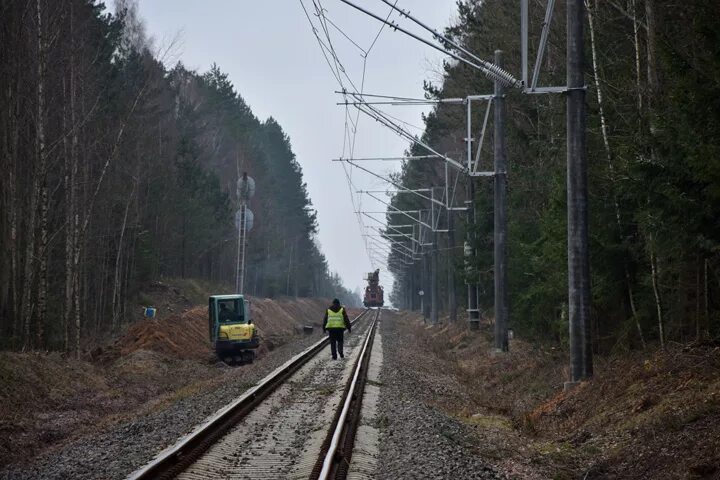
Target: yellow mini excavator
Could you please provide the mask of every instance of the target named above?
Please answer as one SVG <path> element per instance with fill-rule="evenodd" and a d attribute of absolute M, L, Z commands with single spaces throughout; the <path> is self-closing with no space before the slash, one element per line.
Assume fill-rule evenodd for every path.
<path fill-rule="evenodd" d="M 252 322 L 250 311 L 250 302 L 241 295 L 235 294 L 231 295 L 214 295 L 209 297 L 209 334 L 218 358 L 229 364 L 252 363 L 255 357 L 255 351 L 259 345 L 259 339 L 256 327 Z"/>

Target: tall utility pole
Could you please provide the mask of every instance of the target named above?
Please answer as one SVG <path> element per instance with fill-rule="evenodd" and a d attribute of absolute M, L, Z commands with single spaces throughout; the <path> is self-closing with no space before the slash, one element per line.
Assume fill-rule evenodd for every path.
<path fill-rule="evenodd" d="M 507 232 L 507 173 L 505 143 L 505 109 L 504 88 L 502 84 L 496 80 L 494 90 L 494 182 L 494 303 L 495 317 L 494 344 L 496 351 L 508 352 L 508 337 L 507 333 L 508 323 L 507 261 L 507 250 L 506 246 Z M 495 50 L 495 64 L 502 67 L 502 54 L 501 50 Z"/>
<path fill-rule="evenodd" d="M 592 350 L 590 324 L 590 285 L 588 231 L 588 199 L 587 188 L 586 125 L 584 68 L 584 0 L 567 0 L 567 173 L 568 249 L 569 324 L 571 364 L 571 384 L 592 376 Z"/>
<path fill-rule="evenodd" d="M 429 282 L 431 273 L 430 270 L 430 264 L 429 253 L 423 254 L 422 267 L 423 271 L 422 288 L 423 295 L 421 298 L 421 302 L 423 317 L 426 321 L 429 318 L 430 308 L 427 297 L 430 295 L 430 282 Z M 428 300 L 432 302 L 432 299 Z"/>
<path fill-rule="evenodd" d="M 454 214 L 451 210 L 448 214 L 448 254 L 446 255 L 447 263 L 448 306 L 449 322 L 455 322 L 457 319 L 457 307 L 455 281 L 455 271 L 453 263 L 453 255 L 452 253 L 455 246 L 455 237 L 453 216 Z"/>
<path fill-rule="evenodd" d="M 465 254 L 466 260 L 466 267 L 470 266 L 468 257 L 474 256 L 475 251 L 474 246 L 475 241 L 474 230 L 476 222 L 475 203 L 475 178 L 468 175 L 467 184 L 468 207 L 467 214 L 467 225 Z M 473 268 L 468 268 L 469 272 L 473 277 L 468 280 L 467 287 L 468 306 L 467 306 L 468 318 L 470 329 L 479 329 L 479 314 L 477 288 L 477 279 Z"/>
<path fill-rule="evenodd" d="M 431 236 L 433 245 L 430 253 L 431 259 L 431 273 L 430 280 L 431 300 L 430 323 L 434 325 L 438 324 L 439 299 L 438 288 L 438 250 L 437 233 L 433 232 Z"/>
<path fill-rule="evenodd" d="M 423 299 L 425 303 L 423 311 L 423 318 L 427 319 L 431 319 L 433 299 L 432 296 L 432 278 L 433 274 L 431 253 L 426 251 L 423 255 L 423 273 L 425 277 L 422 288 L 424 293 Z M 419 237 L 423 239 L 423 244 L 431 244 L 427 247 L 435 247 L 429 239 L 432 238 L 429 231 L 430 229 L 420 224 L 420 231 L 424 233 Z M 420 221 L 425 221 L 430 216 L 424 217 L 423 215 L 424 211 L 420 211 L 419 215 Z"/>
<path fill-rule="evenodd" d="M 247 242 L 246 237 L 247 230 L 246 227 L 247 219 L 246 221 L 247 206 L 245 202 L 243 202 L 240 207 L 239 214 L 239 220 L 237 225 L 238 229 L 237 256 L 236 257 L 236 293 L 242 294 L 244 290 L 245 256 Z"/>
<path fill-rule="evenodd" d="M 409 272 L 407 276 L 409 285 L 408 292 L 408 308 L 411 312 L 415 310 L 415 297 L 417 293 L 415 285 L 415 272 L 414 265 L 410 265 L 405 269 Z"/>
<path fill-rule="evenodd" d="M 237 196 L 239 203 L 239 208 L 235 216 L 238 233 L 237 253 L 235 270 L 236 276 L 235 290 L 239 295 L 244 293 L 245 261 L 247 242 L 247 232 L 252 228 L 253 218 L 252 212 L 247 208 L 247 204 L 250 198 L 254 195 L 255 189 L 255 181 L 243 171 L 242 177 L 237 180 Z"/>

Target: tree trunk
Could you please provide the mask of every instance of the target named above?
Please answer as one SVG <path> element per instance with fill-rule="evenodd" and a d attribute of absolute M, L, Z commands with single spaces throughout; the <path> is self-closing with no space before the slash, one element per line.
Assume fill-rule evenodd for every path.
<path fill-rule="evenodd" d="M 37 48 L 36 89 L 36 127 L 35 150 L 37 161 L 37 169 L 31 169 L 32 183 L 30 195 L 30 205 L 27 217 L 27 232 L 22 302 L 23 316 L 23 348 L 28 349 L 31 345 L 30 333 L 31 329 L 31 323 L 35 302 L 32 302 L 36 270 L 36 236 L 38 201 L 40 194 L 40 177 L 45 171 L 42 165 L 45 155 L 43 114 L 44 116 L 44 42 L 42 26 L 42 15 L 41 0 L 36 0 L 35 4 L 37 28 L 36 43 Z"/>
<path fill-rule="evenodd" d="M 14 344 L 19 336 L 19 326 L 20 312 L 18 308 L 18 261 L 17 214 L 16 177 L 14 176 L 15 164 L 15 158 L 11 159 L 13 164 L 10 168 L 9 189 L 10 205 L 10 262 L 11 268 L 10 279 L 11 299 L 11 304 L 13 320 L 12 333 Z"/>
<path fill-rule="evenodd" d="M 597 97 L 603 142 L 611 180 L 615 182 L 616 178 L 615 169 L 608 134 L 603 98 L 602 86 L 600 82 L 597 52 L 595 37 L 594 17 L 594 13 L 597 9 L 597 0 L 593 6 L 591 1 L 586 1 L 589 25 L 593 70 L 594 81 L 596 88 Z M 623 266 L 628 298 L 638 334 L 641 342 L 643 350 L 646 345 L 636 308 L 632 286 L 627 256 L 625 252 L 623 262 Z M 615 217 L 618 236 L 621 242 L 625 239 L 621 218 L 621 210 L 617 199 L 617 195 L 613 192 L 613 200 Z"/>
<path fill-rule="evenodd" d="M 708 280 L 708 264 L 709 262 L 707 258 L 705 258 L 704 263 L 704 321 L 706 329 L 705 332 L 705 336 L 709 336 L 710 330 L 709 302 L 709 298 L 708 293 L 709 293 Z"/>
<path fill-rule="evenodd" d="M 48 220 L 49 204 L 46 139 L 45 128 L 45 71 L 46 51 L 47 47 L 43 32 L 41 0 L 36 0 L 36 6 L 38 37 L 38 83 L 37 134 L 37 153 L 39 161 L 38 174 L 40 178 L 40 239 L 38 251 L 39 270 L 38 281 L 38 312 L 36 328 L 36 347 L 42 348 L 44 344 L 44 328 L 47 310 L 48 266 Z"/>
<path fill-rule="evenodd" d="M 76 273 L 74 277 L 74 293 L 75 315 L 75 355 L 76 359 L 80 359 L 81 327 L 80 297 L 80 293 L 79 276 L 76 269 Z"/>
<path fill-rule="evenodd" d="M 650 133 L 651 138 L 655 136 L 657 128 L 656 122 L 655 99 L 659 90 L 659 82 L 657 66 L 656 39 L 656 33 L 655 0 L 645 0 L 645 8 L 647 28 L 647 43 L 646 47 L 647 53 L 647 67 L 648 99 L 647 103 L 648 107 Z M 653 152 L 653 161 L 654 159 L 654 143 L 651 143 L 651 148 Z"/>
<path fill-rule="evenodd" d="M 642 116 L 643 104 L 641 82 L 641 68 L 640 57 L 639 34 L 639 23 L 636 15 L 636 0 L 630 0 L 630 12 L 632 16 L 633 22 L 634 48 L 636 76 L 636 90 L 638 109 L 638 116 Z"/>
<path fill-rule="evenodd" d="M 74 231 L 73 238 L 73 300 L 75 316 L 74 321 L 74 328 L 75 336 L 74 347 L 75 357 L 79 359 L 81 354 L 80 348 L 82 333 L 81 319 L 86 317 L 86 324 L 91 310 L 89 306 L 88 296 L 87 265 L 87 256 L 85 248 L 85 237 L 84 232 L 81 228 L 81 219 L 87 213 L 83 210 L 87 204 L 87 187 L 89 183 L 89 164 L 85 150 L 80 148 L 79 140 L 80 136 L 76 127 L 73 132 L 74 152 L 74 168 L 73 175 L 76 179 L 73 183 L 75 202 L 74 200 L 73 227 Z M 83 83 L 77 84 L 74 80 L 75 95 L 70 98 L 75 102 L 75 108 L 71 110 L 71 118 L 78 117 L 73 110 L 79 110 L 81 118 L 86 118 L 86 108 L 83 93 Z M 74 127 L 77 122 L 77 118 L 73 121 Z"/>
<path fill-rule="evenodd" d="M 659 268 L 657 264 L 657 257 L 654 251 L 655 248 L 652 234 L 650 234 L 648 243 L 651 268 L 651 277 L 654 296 L 655 300 L 658 323 L 658 329 L 661 348 L 665 349 L 665 338 L 663 317 L 659 287 Z"/>
<path fill-rule="evenodd" d="M 67 352 L 71 350 L 69 333 L 73 309 L 80 308 L 76 302 L 77 292 L 75 292 L 78 261 L 76 257 L 78 228 L 77 195 L 76 181 L 78 172 L 78 161 L 77 157 L 78 143 L 76 108 L 75 52 L 74 19 L 73 4 L 70 8 L 70 34 L 71 40 L 69 74 L 69 107 L 71 131 L 72 131 L 69 148 L 66 147 L 65 182 L 65 201 L 66 205 L 65 220 L 65 254 L 66 258 L 65 267 L 65 289 L 63 325 L 64 329 L 64 347 Z M 64 131 L 68 131 L 67 126 Z"/>
<path fill-rule="evenodd" d="M 84 236 L 92 217 L 93 208 L 108 170 L 113 161 L 117 156 L 128 123 L 135 111 L 147 87 L 147 80 L 138 92 L 128 113 L 121 122 L 112 147 L 111 151 L 102 167 L 99 178 L 92 196 L 85 202 L 87 206 L 81 230 L 82 235 Z"/>
<path fill-rule="evenodd" d="M 10 162 L 9 169 L 9 185 L 8 189 L 10 214 L 9 218 L 10 224 L 10 258 L 11 272 L 10 276 L 11 302 L 13 321 L 12 327 L 13 345 L 14 347 L 20 334 L 20 324 L 21 314 L 18 302 L 18 212 L 17 189 L 17 157 L 19 138 L 19 127 L 17 121 L 17 117 L 19 113 L 19 103 L 17 94 L 13 100 L 12 87 L 8 87 L 8 127 L 12 133 L 12 138 L 10 141 L 10 146 L 11 152 L 8 156 Z"/>
<path fill-rule="evenodd" d="M 65 269 L 64 302 L 62 318 L 63 340 L 63 349 L 69 352 L 70 342 L 69 334 L 70 322 L 70 317 L 72 313 L 72 288 L 73 284 L 72 273 L 73 254 L 72 245 L 72 213 L 70 193 L 71 183 L 71 158 L 69 142 L 67 134 L 63 138 L 64 174 L 63 179 L 64 189 L 65 211 Z M 63 131 L 68 132 L 68 114 L 66 106 L 68 102 L 66 99 L 63 103 Z M 63 90 L 65 97 L 69 96 L 65 80 L 63 80 Z"/>
<path fill-rule="evenodd" d="M 122 254 L 124 249 L 123 245 L 127 224 L 129 210 L 133 200 L 139 179 L 136 178 L 126 204 L 118 244 L 114 267 L 114 278 L 112 300 L 112 328 L 115 332 L 119 325 L 120 311 L 122 307 L 122 283 L 123 278 L 122 269 Z M 185 261 L 183 252 L 183 279 L 184 277 L 184 269 Z M 185 241 L 183 236 L 183 246 Z"/>
<path fill-rule="evenodd" d="M 695 309 L 695 342 L 699 341 L 701 337 L 700 317 L 701 317 L 700 311 L 701 297 L 701 275 L 700 271 L 701 267 L 701 258 L 698 254 L 696 261 L 696 273 L 695 298 L 696 302 Z"/>
<path fill-rule="evenodd" d="M 655 146 L 655 139 L 657 132 L 657 112 L 655 106 L 659 88 L 659 81 L 657 67 L 656 40 L 656 33 L 655 0 L 645 0 L 645 8 L 647 28 L 647 43 L 646 47 L 647 55 L 647 109 L 649 121 L 648 120 L 650 139 L 650 158 L 653 163 L 657 163 L 657 152 Z M 661 346 L 664 350 L 665 346 L 664 330 L 658 280 L 658 267 L 657 255 L 654 251 L 653 238 L 651 234 L 650 239 L 651 274 L 658 316 L 658 324 L 660 336 Z"/>

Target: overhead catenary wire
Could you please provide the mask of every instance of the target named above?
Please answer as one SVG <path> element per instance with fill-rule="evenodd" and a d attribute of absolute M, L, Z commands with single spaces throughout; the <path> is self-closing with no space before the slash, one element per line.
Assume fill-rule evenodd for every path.
<path fill-rule="evenodd" d="M 389 238 L 385 235 L 376 235 L 364 234 L 362 235 L 371 239 L 371 241 L 374 239 L 381 238 L 384 240 L 388 241 L 388 244 L 396 247 L 400 248 L 409 255 L 415 255 L 416 252 L 400 241 L 394 241 Z"/>
<path fill-rule="evenodd" d="M 327 46 L 322 40 L 318 34 L 318 29 L 314 24 L 304 4 L 303 0 L 300 0 L 301 5 L 320 47 L 324 57 L 329 67 L 340 87 L 344 90 L 346 89 L 342 78 L 344 75 L 353 88 L 357 89 L 353 81 L 349 77 L 344 67 L 340 61 L 334 48 L 326 23 L 323 23 L 323 19 L 327 20 L 324 14 L 324 9 L 313 0 L 312 1 L 321 26 L 327 41 Z M 357 132 L 357 119 L 354 123 L 346 108 L 345 129 L 346 135 L 349 141 L 344 143 L 343 151 L 348 147 L 352 155 L 354 148 L 355 136 Z M 351 202 L 355 211 L 359 209 L 353 193 L 354 187 L 351 175 L 343 165 L 344 172 L 348 186 L 351 191 Z M 348 129 L 348 120 L 353 126 L 353 132 L 351 141 Z M 364 226 L 362 219 L 359 215 L 356 217 L 361 231 Z M 332 57 L 333 61 L 331 64 L 328 54 Z M 365 241 L 365 245 L 367 251 L 367 242 Z M 364 70 L 363 72 L 363 84 L 364 82 Z"/>
<path fill-rule="evenodd" d="M 362 212 L 362 214 L 373 220 L 386 228 L 403 235 L 413 242 L 420 244 L 422 243 L 413 237 L 397 229 L 397 228 L 387 224 L 387 223 L 377 219 L 366 212 Z"/>
<path fill-rule="evenodd" d="M 425 155 L 394 157 L 364 157 L 359 158 L 355 157 L 351 158 L 352 162 L 367 161 L 410 161 L 415 160 L 434 159 L 441 158 L 436 155 Z M 338 161 L 343 162 L 347 160 L 343 157 L 340 158 L 332 159 L 332 161 Z"/>
<path fill-rule="evenodd" d="M 382 112 L 372 106 L 362 102 L 353 106 L 390 129 L 403 138 L 407 140 L 444 159 L 456 168 L 462 171 L 466 171 L 466 167 L 461 163 L 439 152 L 425 143 L 417 137 L 408 132 L 390 119 Z"/>
<path fill-rule="evenodd" d="M 406 233 L 401 232 L 392 234 L 387 232 L 387 225 L 382 224 L 386 226 L 386 230 L 381 230 L 380 228 L 372 226 L 369 227 L 382 234 L 386 238 L 392 237 L 396 238 L 399 237 L 403 237 L 401 241 L 405 241 L 410 240 L 411 244 L 418 241 Z M 416 253 L 413 248 L 413 253 Z"/>
<path fill-rule="evenodd" d="M 416 102 L 406 101 L 376 101 L 362 102 L 369 105 L 378 105 L 401 106 L 422 106 L 435 105 L 440 102 L 436 100 L 428 100 L 426 101 L 420 101 Z M 355 105 L 361 102 L 351 102 L 345 101 L 336 103 L 336 105 Z"/>
<path fill-rule="evenodd" d="M 399 120 L 386 113 L 367 104 L 361 97 L 354 93 L 358 91 L 357 87 L 348 76 L 346 71 L 339 60 L 329 37 L 328 42 L 332 51 L 332 56 L 336 64 L 340 64 L 336 69 L 347 77 L 355 92 L 348 93 L 359 102 L 360 103 L 352 106 L 369 115 L 404 138 L 423 147 L 428 150 L 443 157 L 455 167 L 464 170 L 465 168 L 461 163 L 439 153 L 399 126 L 393 120 Z M 313 3 L 319 16 L 324 16 L 324 10 L 313 1 Z M 344 97 L 348 92 L 342 81 L 338 79 L 341 86 Z M 368 112 L 360 107 L 368 108 L 374 115 L 369 114 Z M 365 64 L 364 63 L 363 76 L 363 88 L 364 86 Z M 383 22 L 388 23 L 380 17 L 374 16 Z M 327 27 L 324 30 L 328 36 Z M 420 127 L 412 126 L 422 131 Z M 401 120 L 399 121 L 403 123 L 408 123 Z M 378 118 L 382 116 L 382 120 Z"/>
<path fill-rule="evenodd" d="M 441 154 L 409 132 L 406 128 L 413 128 L 423 132 L 424 129 L 394 116 L 369 104 L 364 97 L 372 97 L 363 94 L 367 64 L 367 55 L 374 45 L 381 31 L 387 23 L 383 23 L 368 51 L 363 53 L 363 68 L 360 89 L 353 81 L 341 61 L 330 36 L 331 27 L 338 31 L 341 35 L 362 52 L 362 48 L 325 15 L 326 11 L 322 6 L 321 0 L 312 0 L 321 28 L 313 29 L 324 56 L 342 90 L 345 108 L 345 123 L 343 143 L 343 158 L 347 155 L 352 159 L 354 155 L 361 113 L 371 117 L 401 137 L 429 151 L 428 158 L 440 158 L 445 160 L 447 177 L 447 165 L 449 164 L 462 171 L 466 170 L 463 164 L 452 159 L 446 155 Z M 385 229 L 379 239 L 365 236 L 363 238 L 373 269 L 378 260 L 372 252 L 375 248 L 387 249 L 388 261 L 392 255 L 402 256 L 402 263 L 409 264 L 403 255 L 406 250 L 412 251 L 403 244 L 399 244 L 387 235 L 387 231 L 393 231 L 381 222 Z M 361 229 L 367 228 L 358 207 L 362 202 L 362 195 L 357 200 L 354 195 L 353 168 L 347 169 L 344 161 L 342 162 L 347 184 L 351 191 L 351 198 Z M 413 219 L 435 230 L 438 226 L 442 215 L 433 215 L 434 219 L 426 218 L 433 226 L 425 224 L 421 219 Z M 405 106 L 415 102 L 419 104 L 436 104 L 445 102 L 414 99 L 401 101 Z M 449 201 L 449 193 L 446 188 L 441 196 L 443 201 Z M 353 106 L 357 109 L 354 121 L 348 106 Z M 465 99 L 448 99 L 448 103 L 462 103 Z M 459 174 L 457 174 L 452 191 L 454 197 Z M 327 39 L 323 42 L 319 37 L 321 31 Z M 385 204 L 390 210 L 398 210 L 393 205 Z M 382 241 L 389 241 L 391 245 L 377 244 Z M 345 85 L 346 81 L 352 88 L 350 93 Z M 348 102 L 348 97 L 354 98 L 357 102 Z M 385 182 L 389 179 L 374 175 Z M 403 232 L 401 236 L 414 240 Z M 360 168 L 352 162 L 347 162 L 351 166 Z M 408 256 L 407 259 L 416 260 L 415 256 Z M 426 197 L 434 203 L 434 197 Z M 374 173 L 360 167 L 367 172 Z M 403 213 L 399 211 L 391 213 Z"/>
<path fill-rule="evenodd" d="M 327 64 L 341 89 L 346 92 L 345 79 L 357 93 L 362 93 L 364 89 L 368 55 L 373 49 L 385 26 L 381 26 L 369 47 L 364 49 L 348 35 L 334 22 L 327 17 L 326 12 L 321 0 L 311 0 L 320 28 L 316 27 L 303 1 L 300 0 L 301 6 L 309 23 Z M 328 23 L 347 40 L 362 52 L 363 63 L 362 76 L 359 89 L 348 73 L 345 67 L 340 60 L 332 40 Z M 352 159 L 354 154 L 358 130 L 360 111 L 357 112 L 354 121 L 346 105 L 346 110 L 343 143 L 343 157 L 347 152 Z M 343 170 L 350 194 L 354 212 L 359 212 L 362 200 L 360 196 L 357 200 L 354 193 L 355 187 L 352 178 L 352 169 L 348 170 L 343 163 Z M 356 218 L 361 231 L 365 228 L 361 215 L 357 214 Z M 390 9 L 386 18 L 388 20 L 394 11 Z M 324 34 L 326 41 L 320 39 L 320 30 Z M 374 261 L 368 253 L 371 264 L 375 269 Z M 367 241 L 364 241 L 367 251 L 368 247 Z"/>
<path fill-rule="evenodd" d="M 397 1 L 393 4 L 386 0 L 380 0 L 384 3 L 390 6 L 394 10 L 398 11 L 400 15 L 412 21 L 432 34 L 436 39 L 465 54 L 473 59 L 486 69 L 486 76 L 491 80 L 498 80 L 506 86 L 518 87 L 522 87 L 522 82 L 514 78 L 511 74 L 494 63 L 481 59 L 470 51 L 452 40 L 446 36 L 441 34 L 435 30 L 414 17 L 408 12 L 397 7 Z"/>
<path fill-rule="evenodd" d="M 354 163 L 354 161 L 346 158 L 345 162 L 357 168 L 362 170 L 379 179 L 391 184 L 400 190 L 405 192 L 412 193 L 422 198 L 427 200 L 431 200 L 431 198 L 418 192 L 408 189 L 404 187 L 390 179 L 382 176 L 372 171 Z"/>
<path fill-rule="evenodd" d="M 416 102 L 425 102 L 452 103 L 463 103 L 467 100 L 463 98 L 451 98 L 435 99 L 431 99 L 412 97 L 394 96 L 388 95 L 374 94 L 355 92 L 355 96 L 356 95 L 363 97 L 381 98 L 386 99 L 401 101 Z M 334 93 L 342 94 L 346 94 L 348 92 L 342 91 L 335 91 Z"/>
<path fill-rule="evenodd" d="M 325 21 L 329 23 L 332 26 L 344 37 L 352 44 L 358 48 L 362 53 L 363 51 L 363 56 L 366 56 L 368 52 L 359 45 L 351 38 L 340 28 L 331 20 L 325 16 Z"/>
<path fill-rule="evenodd" d="M 483 72 L 489 79 L 498 81 L 509 87 L 522 87 L 522 82 L 514 78 L 510 73 L 491 63 L 480 59 L 471 54 L 474 61 L 469 60 L 463 57 L 437 45 L 401 27 L 396 23 L 384 20 L 377 15 L 359 6 L 348 0 L 339 0 L 344 3 L 372 17 L 381 22 L 385 23 L 393 29 L 401 32 L 457 60 Z M 442 38 L 436 31 L 434 34 Z M 430 30 L 429 27 L 423 27 Z"/>
<path fill-rule="evenodd" d="M 354 105 L 358 110 L 368 114 L 387 127 L 394 131 L 403 138 L 417 144 L 430 151 L 444 158 L 457 168 L 464 169 L 462 164 L 436 151 L 405 130 L 393 121 L 397 121 L 419 130 L 423 132 L 424 129 L 408 123 L 369 105 L 363 100 L 360 95 L 359 99 L 357 93 L 363 94 L 357 91 L 357 86 L 348 78 L 355 91 L 349 94 L 361 102 L 359 105 Z M 347 77 L 346 71 L 339 60 L 331 41 L 328 37 L 328 44 L 332 50 L 332 55 L 335 62 L 340 64 L 337 68 L 340 71 Z M 324 17 L 324 10 L 313 1 L 318 15 Z M 347 90 L 341 82 L 343 96 L 347 96 Z M 372 112 L 372 116 L 367 111 L 360 108 L 361 105 L 369 109 Z M 362 88 L 364 88 L 365 63 L 364 63 Z M 354 152 L 354 139 L 353 144 L 350 157 L 352 157 Z M 326 35 L 330 35 L 325 28 Z"/>
<path fill-rule="evenodd" d="M 390 119 L 394 120 L 394 121 L 402 124 L 422 132 L 425 130 L 424 127 L 420 127 L 418 126 L 398 118 L 386 112 L 382 112 L 383 115 Z M 367 102 L 360 102 L 364 105 L 371 105 Z M 354 105 L 358 103 L 357 102 L 353 103 L 354 102 L 349 102 L 350 105 Z"/>

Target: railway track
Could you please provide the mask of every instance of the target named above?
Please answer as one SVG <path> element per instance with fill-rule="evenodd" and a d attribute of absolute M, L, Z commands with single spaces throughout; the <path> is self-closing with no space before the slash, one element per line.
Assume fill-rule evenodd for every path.
<path fill-rule="evenodd" d="M 328 354 L 321 355 L 328 343 L 326 337 L 291 359 L 196 429 L 128 478 L 134 480 L 179 478 L 184 479 L 235 478 L 342 479 L 347 475 L 356 431 L 359 423 L 363 394 L 377 322 L 381 314 L 381 310 L 364 310 L 353 322 L 353 334 L 345 339 L 345 360 L 332 361 Z"/>

